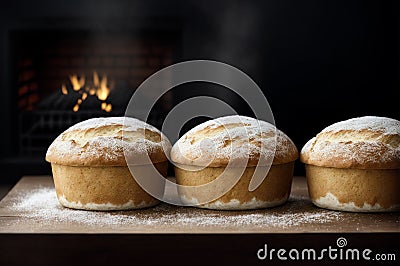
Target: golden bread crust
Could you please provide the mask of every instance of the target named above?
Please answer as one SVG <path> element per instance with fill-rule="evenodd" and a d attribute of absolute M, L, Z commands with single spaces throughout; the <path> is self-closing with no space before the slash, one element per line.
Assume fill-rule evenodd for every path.
<path fill-rule="evenodd" d="M 171 160 L 176 163 L 184 165 L 215 167 L 224 167 L 228 165 L 233 166 L 241 165 L 254 166 L 264 166 L 273 160 L 274 165 L 287 163 L 295 161 L 298 157 L 298 152 L 296 147 L 289 137 L 272 125 L 266 122 L 243 116 L 227 116 L 208 121 L 195 127 L 182 136 L 173 147 L 171 151 Z"/>
<path fill-rule="evenodd" d="M 46 156 L 46 161 L 60 165 L 83 166 L 123 166 L 127 165 L 126 158 L 129 159 L 129 163 L 144 164 L 163 162 L 167 160 L 163 147 L 169 152 L 171 145 L 165 136 L 158 130 L 152 126 L 144 122 L 134 118 L 126 117 L 109 117 L 105 118 L 94 118 L 79 123 L 71 127 L 59 135 L 49 147 Z"/>
<path fill-rule="evenodd" d="M 341 168 L 374 169 L 400 169 L 400 121 L 388 118 L 367 116 L 358 118 L 351 119 L 334 124 L 326 128 L 315 137 L 308 141 L 302 149 L 300 159 L 303 163 L 312 165 L 328 167 Z"/>
<path fill-rule="evenodd" d="M 311 165 L 306 165 L 308 191 L 313 203 L 320 207 L 337 210 L 364 212 L 376 212 L 400 210 L 400 195 L 397 190 L 400 186 L 400 169 L 362 169 L 334 168 Z"/>
<path fill-rule="evenodd" d="M 286 202 L 290 193 L 293 175 L 294 161 L 286 164 L 272 165 L 268 172 L 264 180 L 256 190 L 250 192 L 248 189 L 250 181 L 254 174 L 256 167 L 247 167 L 242 174 L 239 180 L 232 189 L 222 196 L 215 200 L 206 204 L 196 206 L 202 208 L 228 210 L 236 210 L 255 209 L 278 206 Z M 175 166 L 175 176 L 179 185 L 188 186 L 199 186 L 211 182 L 220 176 L 224 172 L 225 168 L 221 167 L 207 167 L 199 171 L 188 171 Z M 209 197 L 210 191 L 202 191 L 192 194 L 182 187 L 178 189 L 181 198 L 190 202 L 200 202 Z"/>
<path fill-rule="evenodd" d="M 159 201 L 143 190 L 133 177 L 127 166 L 93 166 L 76 166 L 60 165 L 52 163 L 52 169 L 56 192 L 59 201 L 63 206 L 76 209 L 93 210 L 121 210 L 134 209 L 155 206 Z M 167 175 L 168 161 L 154 164 L 154 166 L 163 176 Z M 147 166 L 137 166 L 140 167 L 149 167 Z M 163 187 L 158 188 L 163 190 Z"/>

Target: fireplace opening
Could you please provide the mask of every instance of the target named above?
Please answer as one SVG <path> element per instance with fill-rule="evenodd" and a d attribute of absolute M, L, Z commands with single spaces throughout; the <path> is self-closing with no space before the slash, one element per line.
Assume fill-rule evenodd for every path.
<path fill-rule="evenodd" d="M 48 147 L 52 140 L 64 130 L 75 123 L 93 117 L 120 116 L 124 115 L 125 109 L 134 91 L 145 79 L 158 70 L 171 64 L 176 58 L 179 34 L 170 31 L 156 32 L 151 31 L 132 33 L 116 32 L 64 31 L 28 31 L 18 30 L 10 33 L 10 38 L 12 50 L 11 57 L 11 66 L 14 70 L 14 88 L 18 123 L 15 136 L 18 147 L 18 157 L 38 157 L 43 158 Z M 172 98 L 166 94 L 152 112 L 148 122 L 157 127 L 161 126 L 162 116 L 170 104 L 164 104 Z"/>

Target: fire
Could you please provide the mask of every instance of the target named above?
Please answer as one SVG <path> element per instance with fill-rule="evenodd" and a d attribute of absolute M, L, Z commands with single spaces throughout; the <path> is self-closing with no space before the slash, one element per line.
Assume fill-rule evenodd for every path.
<path fill-rule="evenodd" d="M 83 75 L 79 80 L 79 85 L 81 89 L 85 84 L 85 78 Z"/>
<path fill-rule="evenodd" d="M 112 105 L 111 104 L 103 103 L 102 102 L 101 109 L 107 112 L 110 112 L 112 109 Z"/>
<path fill-rule="evenodd" d="M 79 91 L 81 87 L 80 88 L 80 83 L 76 74 L 70 76 L 70 80 L 72 87 L 74 91 Z"/>
<path fill-rule="evenodd" d="M 105 109 L 106 112 L 110 112 L 112 109 L 112 105 L 111 104 L 107 104 L 107 105 Z"/>
<path fill-rule="evenodd" d="M 98 87 L 99 85 L 99 77 L 96 71 L 94 71 L 93 76 L 93 82 L 94 86 Z"/>
<path fill-rule="evenodd" d="M 61 89 L 63 95 L 67 95 L 68 93 L 68 91 L 65 84 L 62 84 Z"/>
<path fill-rule="evenodd" d="M 110 113 L 112 110 L 112 104 L 106 102 L 111 90 L 108 84 L 108 79 L 106 75 L 99 77 L 98 73 L 94 70 L 92 81 L 87 81 L 83 75 L 79 77 L 75 74 L 69 76 L 69 80 L 73 90 L 74 91 L 80 94 L 80 98 L 77 101 L 72 110 L 76 113 L 79 109 L 81 104 L 90 96 L 96 96 L 101 102 L 100 109 Z M 68 91 L 67 86 L 63 83 L 61 86 L 61 90 L 63 95 L 68 95 Z"/>
<path fill-rule="evenodd" d="M 108 77 L 104 76 L 101 81 L 100 84 L 99 88 L 97 90 L 96 94 L 99 100 L 104 101 L 106 100 L 110 92 L 110 90 L 107 86 L 107 78 Z"/>

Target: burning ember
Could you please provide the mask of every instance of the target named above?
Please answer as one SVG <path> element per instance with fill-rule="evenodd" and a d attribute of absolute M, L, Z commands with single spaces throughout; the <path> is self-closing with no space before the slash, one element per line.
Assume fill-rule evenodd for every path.
<path fill-rule="evenodd" d="M 74 74 L 69 77 L 70 83 L 73 91 L 78 93 L 81 95 L 72 109 L 75 113 L 79 110 L 80 106 L 89 96 L 96 97 L 101 103 L 99 107 L 106 112 L 110 112 L 112 109 L 112 104 L 106 102 L 111 90 L 108 81 L 106 74 L 100 78 L 95 70 L 93 73 L 93 78 L 88 80 L 85 79 L 85 76 L 78 77 L 78 75 Z M 61 91 L 63 95 L 67 95 L 70 93 L 67 88 L 66 84 L 61 84 Z"/>

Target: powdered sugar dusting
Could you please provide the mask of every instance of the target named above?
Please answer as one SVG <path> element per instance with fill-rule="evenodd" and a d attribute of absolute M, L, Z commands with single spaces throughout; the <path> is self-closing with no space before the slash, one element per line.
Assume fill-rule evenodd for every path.
<path fill-rule="evenodd" d="M 145 122 L 135 118 L 127 117 L 100 117 L 98 118 L 92 118 L 78 123 L 72 126 L 64 132 L 68 132 L 79 129 L 80 130 L 85 130 L 93 128 L 97 128 L 106 126 L 115 125 L 124 125 L 124 131 L 137 131 L 138 129 L 147 128 L 158 133 L 158 129 L 149 124 L 145 123 Z"/>
<path fill-rule="evenodd" d="M 331 131 L 336 132 L 342 130 L 357 130 L 355 131 L 364 130 L 368 130 L 380 132 L 384 134 L 400 134 L 400 121 L 391 118 L 372 116 L 366 116 L 360 117 L 350 119 L 343 121 L 338 122 L 329 126 L 325 128 L 322 132 L 327 132 Z"/>
<path fill-rule="evenodd" d="M 205 122 L 195 127 L 182 136 L 173 147 L 171 153 L 171 157 L 174 162 L 185 165 L 210 166 L 221 166 L 218 164 L 227 164 L 228 161 L 233 165 L 242 163 L 244 159 L 259 159 L 260 165 L 268 165 L 275 157 L 279 163 L 285 163 L 293 161 L 297 158 L 297 150 L 294 144 L 285 134 L 270 123 L 249 117 L 235 115 L 233 116 L 222 117 Z M 213 165 L 214 162 L 219 165 Z"/>
<path fill-rule="evenodd" d="M 134 118 L 126 117 L 107 117 L 105 118 L 92 118 L 76 124 L 59 135 L 50 146 L 46 155 L 46 159 L 53 163 L 72 165 L 97 165 L 101 162 L 106 165 L 113 165 L 114 161 L 118 165 L 125 161 L 125 156 L 131 158 L 141 158 L 142 161 L 149 162 L 146 155 L 157 154 L 162 154 L 169 151 L 171 146 L 167 138 L 156 128 L 144 122 Z"/>
<path fill-rule="evenodd" d="M 400 121 L 390 118 L 370 116 L 366 116 L 339 122 L 327 127 L 320 133 L 305 144 L 301 152 L 301 158 L 304 163 L 321 166 L 345 168 L 358 168 L 362 169 L 366 168 L 389 169 L 400 168 Z"/>
<path fill-rule="evenodd" d="M 354 202 L 341 203 L 335 195 L 329 192 L 324 196 L 319 198 L 314 201 L 314 204 L 321 207 L 336 210 L 340 210 L 356 212 L 380 212 L 393 211 L 400 210 L 400 205 L 392 205 L 391 207 L 387 208 L 382 207 L 379 203 L 375 203 L 374 205 L 369 204 L 365 202 L 364 203 L 362 207 L 357 206 Z"/>
<path fill-rule="evenodd" d="M 75 210 L 64 208 L 58 203 L 55 192 L 53 188 L 36 188 L 28 192 L 19 194 L 14 204 L 11 208 L 11 212 L 17 212 L 28 218 L 35 220 L 44 226 L 55 222 L 99 227 L 127 226 L 163 228 L 168 228 L 172 225 L 180 228 L 205 227 L 218 227 L 223 228 L 227 227 L 239 230 L 246 226 L 253 228 L 286 228 L 304 225 L 308 224 L 313 225 L 335 222 L 341 219 L 342 214 L 338 212 L 315 209 L 307 197 L 294 197 L 290 198 L 287 204 L 277 208 L 252 211 L 239 211 L 233 212 L 204 210 L 200 209 L 180 207 L 165 204 L 161 204 L 153 208 L 135 211 L 115 212 L 98 212 Z"/>

